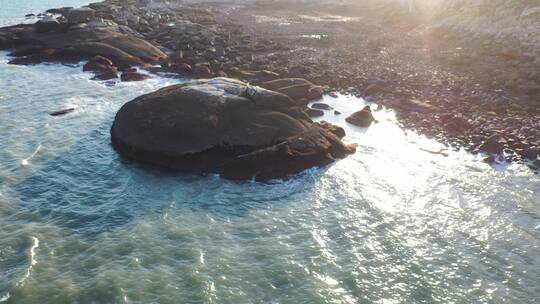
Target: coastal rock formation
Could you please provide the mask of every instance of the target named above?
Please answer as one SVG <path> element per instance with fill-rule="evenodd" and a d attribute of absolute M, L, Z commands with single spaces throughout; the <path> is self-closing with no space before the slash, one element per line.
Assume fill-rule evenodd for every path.
<path fill-rule="evenodd" d="M 347 116 L 346 121 L 357 126 L 364 127 L 369 127 L 375 120 L 372 114 L 371 110 L 369 106 L 366 106 L 360 111 L 354 113 L 348 117 Z"/>
<path fill-rule="evenodd" d="M 207 80 L 196 80 L 182 84 L 166 87 L 152 93 L 141 96 L 125 104 L 117 114 L 111 130 L 112 144 L 122 154 L 128 158 L 185 172 L 208 173 L 217 173 L 226 178 L 235 179 L 249 179 L 253 177 L 259 180 L 285 177 L 314 166 L 324 166 L 355 151 L 355 147 L 344 144 L 340 139 L 345 135 L 342 129 L 327 123 L 319 124 L 313 123 L 301 109 L 288 97 L 280 93 L 249 85 L 240 81 L 226 78 L 216 78 Z"/>
<path fill-rule="evenodd" d="M 307 102 L 311 100 L 315 100 L 321 98 L 323 94 L 323 90 L 321 86 L 318 86 L 305 79 L 297 78 L 286 78 L 284 79 L 278 79 L 262 83 L 260 86 L 264 88 L 282 93 L 288 96 L 292 99 L 307 104 Z"/>
<path fill-rule="evenodd" d="M 92 18 L 93 10 L 80 8 L 68 10 L 68 22 L 60 23 L 53 17 L 47 17 L 33 25 L 23 24 L 0 29 L 0 49 L 13 49 L 11 55 L 17 57 L 10 63 L 23 64 L 28 64 L 46 62 L 59 62 L 86 60 L 98 56 L 103 56 L 110 59 L 116 67 L 139 65 L 146 63 L 158 63 L 166 60 L 168 56 L 162 51 L 151 43 L 145 40 L 140 34 L 126 26 L 119 25 L 110 20 L 102 21 L 95 20 L 84 22 Z M 69 18 L 72 18 L 74 23 L 71 23 Z"/>

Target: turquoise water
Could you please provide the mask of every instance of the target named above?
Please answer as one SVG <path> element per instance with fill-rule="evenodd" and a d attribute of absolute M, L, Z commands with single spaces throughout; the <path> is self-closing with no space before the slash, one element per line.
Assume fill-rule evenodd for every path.
<path fill-rule="evenodd" d="M 88 80 L 92 75 L 82 72 L 80 66 L 47 65 L 27 66 L 8 66 L 6 53 L 0 53 L 0 286 L 0 302 L 23 303 L 536 303 L 540 294 L 540 178 L 521 164 L 492 168 L 466 152 L 447 152 L 448 156 L 427 152 L 445 149 L 440 144 L 399 127 L 391 110 L 374 112 L 379 123 L 366 130 L 347 125 L 343 118 L 366 105 L 362 99 L 345 96 L 323 98 L 344 114 L 327 113 L 324 119 L 345 127 L 347 142 L 360 144 L 356 154 L 327 168 L 309 170 L 288 180 L 264 183 L 227 181 L 215 176 L 181 175 L 136 164 L 120 158 L 110 146 L 109 129 L 116 111 L 129 99 L 179 81 L 159 77 L 137 83 L 119 83 L 114 86 Z M 30 11 L 71 3 L 67 1 L 26 2 Z M 47 112 L 73 106 L 76 112 L 53 118 Z"/>

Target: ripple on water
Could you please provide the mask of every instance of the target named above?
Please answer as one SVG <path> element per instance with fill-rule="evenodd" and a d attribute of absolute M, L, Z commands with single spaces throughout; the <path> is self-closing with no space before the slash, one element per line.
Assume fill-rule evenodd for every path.
<path fill-rule="evenodd" d="M 445 149 L 440 144 L 397 127 L 392 111 L 374 112 L 380 122 L 365 130 L 344 123 L 344 117 L 366 105 L 361 99 L 344 96 L 323 99 L 344 114 L 337 116 L 328 111 L 323 119 L 339 124 L 347 130 L 346 141 L 360 144 L 357 154 L 323 169 L 312 169 L 289 180 L 264 183 L 225 181 L 216 176 L 182 175 L 143 166 L 120 158 L 110 146 L 109 128 L 117 109 L 127 100 L 174 81 L 158 78 L 136 84 L 119 84 L 111 88 L 87 79 L 91 76 L 75 68 L 50 65 L 15 67 L 0 63 L 0 77 L 10 78 L 9 83 L 0 81 L 0 140 L 7 148 L 0 151 L 0 276 L 0 297 L 9 294 L 14 303 L 131 302 L 190 303 L 328 303 L 388 302 L 447 303 L 489 302 L 528 303 L 540 295 L 536 284 L 540 273 L 540 180 L 527 169 L 517 165 L 495 170 L 464 152 L 449 152 L 447 157 L 422 151 Z M 47 111 L 75 105 L 78 111 L 61 117 L 50 117 Z"/>

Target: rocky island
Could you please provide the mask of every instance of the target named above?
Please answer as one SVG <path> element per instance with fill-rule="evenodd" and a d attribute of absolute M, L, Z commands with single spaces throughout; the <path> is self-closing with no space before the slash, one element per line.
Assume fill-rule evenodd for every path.
<path fill-rule="evenodd" d="M 111 130 L 112 142 L 115 148 L 127 157 L 147 163 L 174 169 L 184 172 L 209 173 L 217 173 L 226 178 L 235 179 L 249 179 L 253 177 L 258 180 L 262 180 L 285 177 L 311 167 L 326 165 L 355 151 L 354 146 L 343 144 L 340 139 L 346 134 L 343 129 L 327 123 L 314 123 L 291 98 L 283 94 L 252 86 L 237 80 L 225 78 L 216 78 L 209 80 L 197 80 L 164 88 L 126 103 L 117 114 Z"/>

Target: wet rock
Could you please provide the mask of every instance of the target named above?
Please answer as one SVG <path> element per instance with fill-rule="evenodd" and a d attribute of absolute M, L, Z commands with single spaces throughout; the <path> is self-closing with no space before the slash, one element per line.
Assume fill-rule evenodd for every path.
<path fill-rule="evenodd" d="M 335 98 L 339 97 L 338 93 L 334 91 L 330 92 L 329 91 L 328 96 Z"/>
<path fill-rule="evenodd" d="M 261 87 L 271 90 L 279 92 L 284 94 L 296 101 L 304 100 L 309 101 L 319 99 L 322 97 L 324 91 L 322 87 L 315 85 L 309 81 L 299 78 L 285 78 L 283 79 L 278 79 L 262 83 Z"/>
<path fill-rule="evenodd" d="M 523 149 L 521 153 L 518 153 L 525 158 L 530 159 L 536 159 L 540 153 L 540 148 L 534 147 L 528 147 L 530 148 Z"/>
<path fill-rule="evenodd" d="M 340 111 L 336 110 L 334 112 L 335 115 L 339 115 L 342 113 Z"/>
<path fill-rule="evenodd" d="M 55 8 L 46 10 L 46 13 L 62 15 L 66 16 L 69 11 L 70 10 L 74 8 L 72 7 L 63 7 L 59 8 Z"/>
<path fill-rule="evenodd" d="M 370 84 L 362 90 L 362 93 L 366 96 L 375 96 L 379 94 L 384 91 L 383 85 L 377 83 L 374 83 Z"/>
<path fill-rule="evenodd" d="M 127 82 L 134 81 L 141 81 L 150 78 L 148 75 L 143 74 L 136 72 L 123 72 L 121 75 L 121 81 Z"/>
<path fill-rule="evenodd" d="M 338 126 L 337 126 L 325 121 L 322 121 L 318 123 L 322 128 L 331 132 L 335 135 L 341 138 L 345 137 L 346 134 L 344 129 Z"/>
<path fill-rule="evenodd" d="M 13 44 L 15 40 L 19 47 L 13 54 L 22 63 L 28 62 L 35 63 L 51 61 L 58 62 L 76 62 L 80 60 L 87 60 L 98 55 L 109 58 L 117 67 L 139 65 L 146 63 L 158 63 L 166 59 L 167 55 L 150 43 L 140 38 L 139 34 L 126 27 L 118 25 L 113 22 L 102 22 L 92 21 L 92 22 L 75 25 L 61 31 L 39 32 L 32 30 L 26 25 L 19 25 L 0 29 L 0 35 Z"/>
<path fill-rule="evenodd" d="M 122 154 L 132 159 L 185 172 L 210 173 L 217 173 L 226 178 L 237 179 L 249 179 L 253 177 L 259 180 L 284 177 L 314 166 L 323 166 L 354 152 L 355 147 L 343 144 L 338 136 L 327 128 L 311 122 L 290 98 L 282 94 L 251 86 L 239 81 L 225 78 L 216 78 L 207 80 L 198 80 L 163 88 L 153 93 L 141 96 L 125 104 L 117 114 L 111 130 L 112 144 Z"/>
<path fill-rule="evenodd" d="M 323 103 L 315 103 L 310 106 L 315 109 L 326 110 L 332 110 L 333 108 L 327 104 Z"/>
<path fill-rule="evenodd" d="M 109 80 L 118 78 L 118 72 L 116 68 L 112 66 L 111 66 L 107 69 L 109 70 L 102 70 L 98 72 L 96 72 L 94 78 L 93 76 L 92 80 Z"/>
<path fill-rule="evenodd" d="M 49 115 L 54 116 L 59 116 L 64 115 L 68 113 L 72 112 L 76 109 L 74 108 L 68 108 L 64 109 L 55 111 L 49 113 Z"/>
<path fill-rule="evenodd" d="M 369 106 L 365 106 L 362 110 L 354 113 L 350 116 L 346 118 L 346 121 L 357 126 L 364 127 L 369 127 L 375 120 L 372 114 L 371 109 Z"/>
<path fill-rule="evenodd" d="M 193 74 L 193 71 L 192 66 L 186 63 L 179 63 L 181 64 L 174 65 L 173 68 L 175 72 L 181 75 L 189 75 Z"/>
<path fill-rule="evenodd" d="M 68 11 L 66 16 L 70 24 L 77 24 L 89 22 L 95 18 L 95 12 L 96 11 L 91 8 L 87 7 L 83 7 L 79 8 L 73 8 Z"/>
<path fill-rule="evenodd" d="M 316 109 L 309 108 L 305 110 L 306 113 L 309 117 L 314 118 L 324 116 L 324 111 Z"/>
<path fill-rule="evenodd" d="M 479 150 L 487 153 L 494 154 L 499 154 L 503 152 L 505 139 L 500 135 L 496 134 L 489 137 L 479 146 Z"/>
<path fill-rule="evenodd" d="M 101 56 L 95 56 L 86 63 L 83 66 L 83 71 L 108 71 L 113 65 L 112 61 L 109 59 L 105 57 Z"/>
<path fill-rule="evenodd" d="M 199 78 L 210 78 L 212 77 L 212 73 L 210 67 L 208 63 L 197 63 L 194 68 L 194 75 Z"/>
<path fill-rule="evenodd" d="M 493 155 L 490 155 L 488 156 L 483 159 L 483 162 L 490 164 L 491 164 L 495 163 L 496 159 Z"/>
<path fill-rule="evenodd" d="M 37 21 L 34 25 L 36 32 L 41 33 L 45 33 L 55 31 L 59 29 L 60 28 L 60 24 L 58 20 L 55 17 L 51 16 L 46 16 L 46 17 L 42 19 Z"/>
<path fill-rule="evenodd" d="M 456 133 L 465 131 L 466 130 L 470 128 L 470 125 L 467 119 L 461 115 L 451 114 L 443 114 L 445 115 L 441 115 L 440 119 L 443 125 L 447 131 Z"/>

